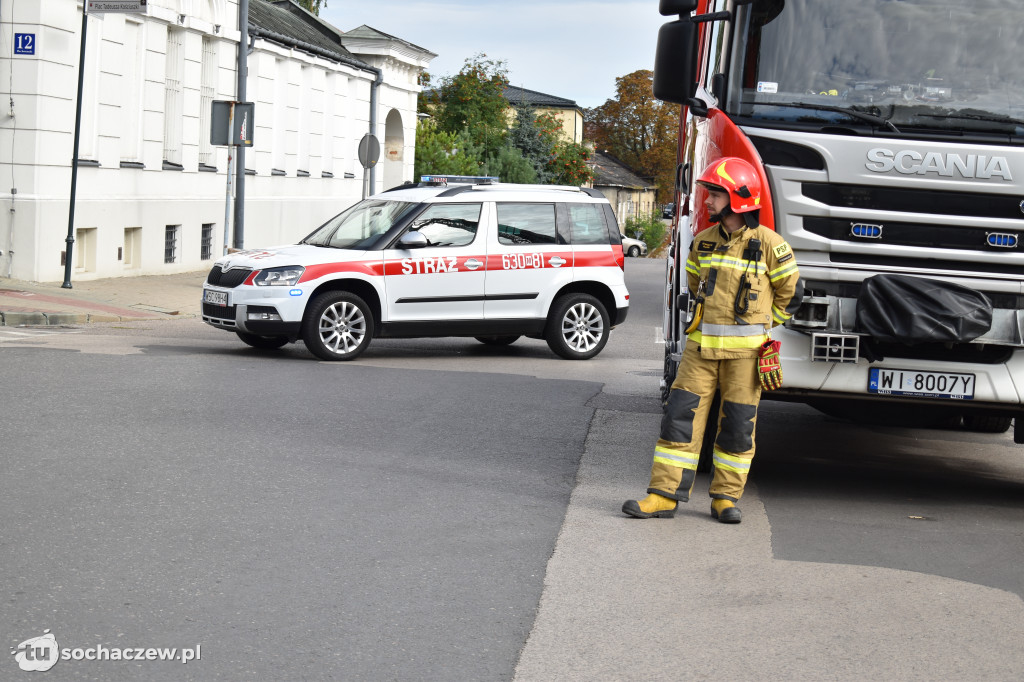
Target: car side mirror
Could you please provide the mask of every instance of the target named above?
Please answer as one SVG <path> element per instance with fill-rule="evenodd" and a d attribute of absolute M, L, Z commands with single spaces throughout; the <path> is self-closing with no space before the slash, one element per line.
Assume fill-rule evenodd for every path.
<path fill-rule="evenodd" d="M 423 248 L 429 245 L 427 238 L 424 235 L 417 231 L 413 231 L 403 234 L 399 239 L 398 244 L 400 248 L 409 249 Z"/>

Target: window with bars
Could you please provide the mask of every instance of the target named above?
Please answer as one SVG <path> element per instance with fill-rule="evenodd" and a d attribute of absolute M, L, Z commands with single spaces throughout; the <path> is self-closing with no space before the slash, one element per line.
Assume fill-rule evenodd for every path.
<path fill-rule="evenodd" d="M 184 68 L 184 31 L 171 29 L 167 34 L 165 69 L 164 146 L 164 162 L 180 167 L 182 159 L 183 96 L 182 75 Z"/>
<path fill-rule="evenodd" d="M 209 132 L 211 128 L 212 106 L 215 96 L 218 69 L 217 58 L 217 42 L 208 37 L 203 37 L 202 51 L 200 98 L 199 156 L 199 165 L 210 167 L 215 165 L 214 149 L 210 141 Z"/>
<path fill-rule="evenodd" d="M 178 242 L 178 236 L 180 225 L 165 225 L 165 246 L 164 263 L 176 263 Z"/>
<path fill-rule="evenodd" d="M 201 235 L 201 252 L 200 256 L 201 260 L 210 260 L 212 257 L 212 251 L 213 223 L 202 224 Z"/>

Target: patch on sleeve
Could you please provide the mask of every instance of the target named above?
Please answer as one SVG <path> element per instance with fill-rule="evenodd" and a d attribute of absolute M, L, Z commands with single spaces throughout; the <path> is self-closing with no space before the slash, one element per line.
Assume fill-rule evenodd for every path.
<path fill-rule="evenodd" d="M 791 252 L 790 247 L 785 241 L 774 248 L 774 254 L 779 261 L 779 262 L 783 262 L 782 258 L 788 254 L 792 256 Z"/>
<path fill-rule="evenodd" d="M 782 257 L 777 259 L 777 262 L 780 264 L 784 263 L 793 258 L 793 254 L 792 253 L 788 253 L 788 254 Z"/>
<path fill-rule="evenodd" d="M 711 241 L 700 241 L 697 247 L 698 251 L 713 251 L 715 247 L 715 242 Z"/>

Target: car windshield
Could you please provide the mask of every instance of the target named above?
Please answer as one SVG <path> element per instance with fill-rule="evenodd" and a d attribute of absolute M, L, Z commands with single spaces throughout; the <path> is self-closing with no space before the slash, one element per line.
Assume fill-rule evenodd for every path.
<path fill-rule="evenodd" d="M 969 2 L 941 0 L 759 0 L 743 8 L 737 22 L 737 44 L 743 46 L 733 56 L 737 77 L 729 89 L 728 106 L 731 114 L 763 120 L 882 127 L 895 134 L 905 129 L 943 133 L 975 132 L 1024 137 L 1024 63 L 1017 51 L 1024 38 L 1024 12 L 1020 0 L 974 0 Z"/>
<path fill-rule="evenodd" d="M 317 246 L 346 249 L 368 249 L 378 238 L 389 230 L 417 204 L 412 202 L 391 201 L 378 199 L 367 199 L 353 206 L 331 219 L 299 243 Z"/>

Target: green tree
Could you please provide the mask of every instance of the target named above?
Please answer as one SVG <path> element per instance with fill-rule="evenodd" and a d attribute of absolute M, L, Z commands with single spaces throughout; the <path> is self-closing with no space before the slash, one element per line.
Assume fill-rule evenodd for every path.
<path fill-rule="evenodd" d="M 553 175 L 549 167 L 554 154 L 555 140 L 549 128 L 541 127 L 549 121 L 539 118 L 533 106 L 519 105 L 516 109 L 516 120 L 508 135 L 508 139 L 511 146 L 518 151 L 534 171 L 534 179 L 529 182 L 545 184 L 552 182 Z"/>
<path fill-rule="evenodd" d="M 590 157 L 589 151 L 583 145 L 566 141 L 561 141 L 555 145 L 548 169 L 551 173 L 551 183 L 560 185 L 581 186 L 593 180 L 593 173 L 591 168 L 588 164 Z"/>
<path fill-rule="evenodd" d="M 484 165 L 485 174 L 498 177 L 503 182 L 526 184 L 538 183 L 537 171 L 531 162 L 516 148 L 510 145 L 506 145 L 500 149 L 496 155 L 489 157 Z"/>
<path fill-rule="evenodd" d="M 434 116 L 441 131 L 456 134 L 467 129 L 475 144 L 483 148 L 486 157 L 495 157 L 506 143 L 509 106 L 503 94 L 508 84 L 507 69 L 504 61 L 487 59 L 483 53 L 467 59 L 462 69 L 456 76 L 443 77 L 435 93 Z"/>
<path fill-rule="evenodd" d="M 585 133 L 598 150 L 605 150 L 642 175 L 654 177 L 659 188 L 658 197 L 661 202 L 671 201 L 673 193 L 679 120 L 679 107 L 656 99 L 653 94 L 653 72 L 646 70 L 640 70 L 616 79 L 616 96 L 599 107 L 585 111 Z"/>
<path fill-rule="evenodd" d="M 585 147 L 570 140 L 558 118 L 549 112 L 542 112 L 536 116 L 536 125 L 542 138 L 550 149 L 547 162 L 547 182 L 551 184 L 581 186 L 593 180 L 593 173 L 588 163 L 590 154 Z"/>
<path fill-rule="evenodd" d="M 467 134 L 442 132 L 432 120 L 427 119 L 418 124 L 417 129 L 415 155 L 414 181 L 419 182 L 422 175 L 427 174 L 460 175 L 475 175 L 481 171 L 481 162 L 478 149 Z"/>
<path fill-rule="evenodd" d="M 327 6 L 326 0 L 295 0 L 299 5 L 313 14 L 318 16 L 321 8 Z"/>

